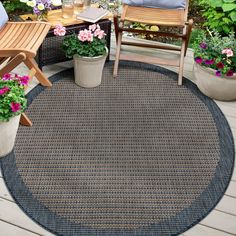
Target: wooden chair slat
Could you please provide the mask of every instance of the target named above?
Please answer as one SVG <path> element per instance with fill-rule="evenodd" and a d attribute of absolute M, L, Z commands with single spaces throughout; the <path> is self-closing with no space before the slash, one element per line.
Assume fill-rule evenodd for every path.
<path fill-rule="evenodd" d="M 125 15 L 124 20 L 132 22 L 137 22 L 141 23 L 158 25 L 167 26 L 184 26 L 185 22 L 184 21 L 184 9 L 164 9 L 150 8 L 140 7 L 128 6 L 126 10 L 126 14 Z"/>
<path fill-rule="evenodd" d="M 2 48 L 6 46 L 4 45 L 6 45 L 10 42 L 11 42 L 12 35 L 16 34 L 16 33 L 18 29 L 18 27 L 10 26 L 9 27 L 9 28 L 7 32 L 6 31 L 5 35 L 1 36 L 3 35 L 0 35 L 1 40 L 0 43 L 0 47 Z"/>
<path fill-rule="evenodd" d="M 24 25 L 20 25 L 20 26 L 15 34 L 11 39 L 8 44 L 3 47 L 5 47 L 12 48 L 10 47 L 15 47 L 15 44 L 16 46 L 18 42 L 23 35 Z"/>
<path fill-rule="evenodd" d="M 14 47 L 18 48 L 18 49 L 23 47 L 23 45 L 25 42 L 29 37 L 29 32 L 31 32 L 33 30 L 34 26 L 33 24 L 26 24 L 28 25 L 24 25 L 24 28 L 22 38 L 21 36 L 16 46 Z"/>

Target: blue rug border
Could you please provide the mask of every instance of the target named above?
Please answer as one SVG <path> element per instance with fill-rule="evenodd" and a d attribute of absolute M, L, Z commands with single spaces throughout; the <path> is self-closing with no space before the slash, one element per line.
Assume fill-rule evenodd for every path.
<path fill-rule="evenodd" d="M 177 215 L 161 223 L 142 228 L 132 231 L 110 231 L 98 230 L 82 227 L 58 216 L 47 209 L 36 199 L 32 195 L 23 182 L 17 170 L 14 159 L 14 150 L 8 155 L 0 160 L 2 172 L 9 191 L 17 203 L 26 214 L 37 223 L 49 231 L 57 235 L 69 236 L 80 235 L 115 236 L 132 236 L 130 235 L 141 236 L 157 235 L 158 231 L 164 230 L 168 233 L 160 235 L 179 235 L 198 223 L 211 212 L 223 196 L 230 182 L 233 173 L 235 152 L 234 141 L 230 127 L 224 115 L 214 101 L 204 95 L 198 90 L 197 86 L 185 78 L 184 80 L 183 86 L 187 87 L 194 94 L 207 106 L 211 113 L 219 133 L 221 152 L 221 158 L 216 170 L 215 175 L 208 187 L 190 207 L 185 209 Z M 119 64 L 125 67 L 131 65 L 139 68 L 151 70 L 165 75 L 177 81 L 177 74 L 167 69 L 157 66 L 141 63 L 123 61 Z M 74 69 L 67 69 L 50 77 L 50 81 L 54 83 L 63 78 L 72 74 Z M 33 99 L 45 89 L 42 85 L 38 85 L 27 95 L 28 101 L 28 105 L 32 104 Z M 191 211 L 199 209 L 201 205 L 201 214 L 193 219 L 189 219 Z M 177 229 L 174 226 L 176 221 L 181 222 L 181 227 Z M 217 196 L 208 196 L 208 192 L 216 192 Z M 226 176 L 223 182 L 220 185 L 218 181 L 222 180 L 222 175 Z M 211 207 L 207 209 L 203 208 L 210 203 Z M 113 62 L 109 62 L 105 65 L 113 64 Z M 224 148 L 230 148 L 230 151 Z"/>

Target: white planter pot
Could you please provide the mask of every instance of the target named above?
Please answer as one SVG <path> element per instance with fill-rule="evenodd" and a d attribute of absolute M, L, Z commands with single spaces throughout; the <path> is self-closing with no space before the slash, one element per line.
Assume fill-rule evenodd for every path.
<path fill-rule="evenodd" d="M 215 70 L 208 68 L 202 66 L 196 63 L 194 65 L 194 74 L 196 81 L 197 87 L 198 85 L 199 90 L 207 96 L 217 100 L 225 101 L 229 101 L 236 100 L 236 74 L 232 77 L 219 77 L 215 75 Z"/>
<path fill-rule="evenodd" d="M 105 63 L 106 58 L 108 54 L 108 50 L 106 47 L 106 54 L 100 56 L 94 57 L 82 57 L 78 55 L 74 55 L 74 65 L 75 83 L 78 85 L 82 87 L 89 88 L 95 87 L 101 84 L 103 68 Z"/>
<path fill-rule="evenodd" d="M 14 146 L 16 136 L 19 125 L 20 115 L 19 115 L 12 118 L 7 122 L 4 122 L 0 121 L 0 158 L 10 153 L 12 150 Z"/>

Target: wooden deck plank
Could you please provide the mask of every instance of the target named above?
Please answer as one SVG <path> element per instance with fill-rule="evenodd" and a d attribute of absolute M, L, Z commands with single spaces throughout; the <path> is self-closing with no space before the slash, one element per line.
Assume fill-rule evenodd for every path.
<path fill-rule="evenodd" d="M 222 199 L 217 205 L 215 209 L 220 210 L 218 211 L 223 211 L 225 213 L 231 214 L 236 216 L 236 198 L 231 197 L 227 196 L 224 196 Z"/>
<path fill-rule="evenodd" d="M 3 198 L 8 200 L 14 202 L 14 200 L 11 196 L 7 188 L 3 178 L 0 178 L 0 191 L 1 189 L 0 194 L 0 198 Z"/>
<path fill-rule="evenodd" d="M 0 234 L 3 236 L 38 236 L 41 234 L 37 234 L 21 228 L 17 226 L 12 225 L 12 224 L 7 223 L 0 220 L 0 229 L 1 233 Z"/>
<path fill-rule="evenodd" d="M 227 190 L 225 194 L 232 197 L 236 198 L 236 182 L 235 181 L 231 181 Z M 236 226 L 236 223 L 235 224 Z"/>
<path fill-rule="evenodd" d="M 184 231 L 184 236 L 230 236 L 233 234 L 229 234 L 225 232 L 202 225 L 199 224 L 197 225 L 185 232 Z"/>
<path fill-rule="evenodd" d="M 218 229 L 227 233 L 231 234 L 236 235 L 236 216 L 234 216 L 221 212 L 214 210 L 204 219 L 204 220 L 200 222 L 201 224 L 206 226 L 211 227 L 217 230 Z"/>
<path fill-rule="evenodd" d="M 43 235 L 46 236 L 50 236 L 54 235 L 50 233 L 44 229 L 27 216 L 16 204 L 7 200 L 3 199 L 0 198 L 0 220 L 7 222 L 16 226 L 18 226 L 27 230 L 29 230 L 37 234 Z"/>

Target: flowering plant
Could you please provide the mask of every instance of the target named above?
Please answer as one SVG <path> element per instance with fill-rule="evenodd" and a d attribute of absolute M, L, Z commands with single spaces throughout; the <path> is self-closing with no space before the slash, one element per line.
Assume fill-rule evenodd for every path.
<path fill-rule="evenodd" d="M 203 32 L 199 34 L 195 41 L 193 45 L 194 52 L 195 62 L 203 66 L 211 68 L 215 70 L 215 75 L 220 77 L 221 76 L 233 76 L 236 71 L 236 41 L 234 37 L 234 31 L 228 37 L 224 37 L 220 36 L 218 32 L 213 32 L 208 31 L 210 35 L 207 35 Z"/>
<path fill-rule="evenodd" d="M 80 30 L 78 35 L 76 34 L 68 35 L 63 41 L 62 48 L 65 52 L 66 56 L 69 58 L 71 58 L 76 54 L 80 56 L 87 57 L 94 57 L 102 55 L 106 53 L 106 50 L 105 33 L 100 27 L 98 24 L 94 24 L 89 26 L 89 29 Z M 57 25 L 54 30 L 54 34 L 58 36 L 63 36 L 67 33 L 64 27 L 60 25 Z"/>
<path fill-rule="evenodd" d="M 27 99 L 25 97 L 24 90 L 24 86 L 28 85 L 29 77 L 27 76 L 20 76 L 16 74 L 5 74 L 2 79 L 0 77 L 0 121 L 9 121 L 10 117 L 16 116 L 22 113 L 26 107 L 27 103 Z"/>
<path fill-rule="evenodd" d="M 52 9 L 52 6 L 60 6 L 61 4 L 61 0 L 20 0 L 20 1 L 25 3 L 29 6 L 33 8 L 33 13 L 37 15 L 41 15 L 43 13 L 41 12 L 46 12 Z"/>

